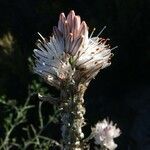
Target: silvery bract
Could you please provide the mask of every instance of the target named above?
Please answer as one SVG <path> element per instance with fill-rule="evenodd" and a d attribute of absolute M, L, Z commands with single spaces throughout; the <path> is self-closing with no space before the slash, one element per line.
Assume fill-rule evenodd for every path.
<path fill-rule="evenodd" d="M 101 122 L 98 122 L 95 126 L 95 128 L 92 128 L 92 136 L 93 136 L 95 140 L 95 144 L 100 145 L 102 146 L 100 147 L 104 147 L 108 149 L 109 150 L 114 150 L 117 146 L 118 145 L 114 142 L 114 138 L 118 137 L 121 133 L 119 128 L 116 128 L 116 125 L 113 125 L 113 122 L 110 122 L 105 119 Z"/>
<path fill-rule="evenodd" d="M 75 11 L 71 11 L 66 18 L 64 13 L 61 13 L 59 19 L 58 23 L 58 27 L 53 27 L 53 35 L 48 39 L 43 38 L 41 34 L 38 34 L 41 36 L 41 40 L 38 40 L 37 45 L 38 48 L 34 50 L 34 52 L 36 59 L 34 71 L 44 78 L 50 85 L 54 86 L 59 89 L 62 83 L 72 78 L 76 83 L 80 83 L 86 85 L 91 81 L 91 79 L 95 77 L 99 70 L 104 68 L 110 65 L 111 49 L 106 43 L 106 39 L 99 38 L 98 36 L 92 37 L 93 32 L 89 37 L 89 33 L 87 25 L 84 20 L 81 22 L 80 16 L 75 15 Z"/>

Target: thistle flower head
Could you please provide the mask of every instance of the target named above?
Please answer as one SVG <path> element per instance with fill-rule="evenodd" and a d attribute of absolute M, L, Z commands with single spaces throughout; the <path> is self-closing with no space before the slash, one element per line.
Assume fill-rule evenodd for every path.
<path fill-rule="evenodd" d="M 118 137 L 121 133 L 119 128 L 116 128 L 116 124 L 114 125 L 113 126 L 113 122 L 110 122 L 105 119 L 101 122 L 98 122 L 95 126 L 95 128 L 92 128 L 92 136 L 93 136 L 95 140 L 95 144 L 100 145 L 103 147 L 105 147 L 110 150 L 114 150 L 117 146 L 118 145 L 114 142 L 114 138 Z"/>
<path fill-rule="evenodd" d="M 104 68 L 110 65 L 111 49 L 106 43 L 107 39 L 102 39 L 97 36 L 95 37 L 89 36 L 89 33 L 87 25 L 84 20 L 81 22 L 80 16 L 75 15 L 75 11 L 71 11 L 66 18 L 65 13 L 61 13 L 58 22 L 58 26 L 53 27 L 53 34 L 50 39 L 46 39 L 40 34 L 41 39 L 37 43 L 38 48 L 34 50 L 34 54 L 36 58 L 36 62 L 35 64 L 34 71 L 40 75 L 51 85 L 59 88 L 62 83 L 70 78 L 71 78 L 77 83 L 88 84 L 92 78 L 94 78 L 99 71 L 99 70 Z"/>

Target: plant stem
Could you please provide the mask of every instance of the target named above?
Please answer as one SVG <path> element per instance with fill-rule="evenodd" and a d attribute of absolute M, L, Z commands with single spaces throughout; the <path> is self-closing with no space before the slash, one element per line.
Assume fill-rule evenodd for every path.
<path fill-rule="evenodd" d="M 102 147 L 101 148 L 100 150 L 109 150 L 104 146 Z"/>
<path fill-rule="evenodd" d="M 40 126 L 41 130 L 42 129 L 44 125 L 43 124 L 42 109 L 42 102 L 39 102 L 39 112 L 38 110 L 39 114 Z"/>
<path fill-rule="evenodd" d="M 85 124 L 84 117 L 83 117 L 85 113 L 85 109 L 83 106 L 84 100 L 83 98 L 86 88 L 85 86 L 81 84 L 77 85 L 73 82 L 68 82 L 70 83 L 64 84 L 62 90 L 61 90 L 62 108 L 62 122 L 63 124 L 61 130 L 62 130 L 63 144 L 63 150 L 82 150 L 84 145 L 82 140 L 84 136 L 83 131 L 82 133 L 82 128 Z"/>

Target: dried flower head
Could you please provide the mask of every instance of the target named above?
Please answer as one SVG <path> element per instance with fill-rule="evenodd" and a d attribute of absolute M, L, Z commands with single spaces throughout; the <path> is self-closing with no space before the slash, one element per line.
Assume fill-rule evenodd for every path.
<path fill-rule="evenodd" d="M 44 38 L 40 33 L 41 40 L 38 40 L 37 45 L 38 49 L 35 49 L 34 52 L 36 59 L 36 64 L 33 70 L 40 75 L 51 85 L 57 87 L 55 88 L 60 88 L 60 85 L 65 81 L 71 78 L 77 83 L 89 84 L 90 80 L 95 77 L 99 70 L 104 68 L 110 65 L 111 51 L 110 46 L 106 44 L 107 39 L 99 38 L 99 35 L 92 37 L 93 31 L 89 37 L 87 24 L 83 21 L 81 22 L 80 16 L 75 15 L 75 11 L 71 11 L 66 18 L 65 13 L 61 13 L 59 19 L 58 23 L 58 27 L 53 27 L 53 34 L 49 40 Z"/>
<path fill-rule="evenodd" d="M 93 136 L 95 140 L 95 144 L 100 145 L 103 147 L 105 147 L 110 150 L 114 150 L 117 146 L 118 145 L 114 142 L 114 138 L 118 137 L 121 133 L 119 128 L 116 128 L 116 123 L 114 126 L 112 121 L 110 122 L 105 119 L 101 122 L 98 122 L 95 126 L 95 128 L 92 128 L 92 136 Z"/>

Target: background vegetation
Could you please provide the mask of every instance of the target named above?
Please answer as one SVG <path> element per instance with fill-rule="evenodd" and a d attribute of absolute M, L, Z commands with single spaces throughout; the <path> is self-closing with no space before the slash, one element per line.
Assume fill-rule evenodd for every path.
<path fill-rule="evenodd" d="M 150 135 L 150 120 L 148 115 L 150 112 L 150 73 L 149 69 L 150 63 L 150 50 L 149 46 L 150 38 L 150 0 L 98 0 L 92 1 L 88 0 L 84 1 L 78 0 L 29 0 L 0 0 L 0 140 L 0 148 L 4 149 L 16 147 L 23 149 L 32 140 L 31 147 L 35 149 L 42 149 L 42 143 L 46 143 L 50 145 L 58 145 L 48 138 L 60 139 L 60 125 L 58 113 L 55 108 L 49 104 L 43 102 L 42 107 L 43 124 L 39 115 L 39 109 L 42 105 L 37 96 L 39 91 L 55 95 L 59 94 L 59 92 L 45 84 L 38 76 L 32 73 L 32 56 L 36 41 L 38 37 L 37 32 L 39 32 L 44 36 L 48 37 L 52 32 L 52 27 L 57 24 L 59 14 L 62 12 L 68 13 L 72 8 L 87 22 L 91 31 L 95 26 L 97 34 L 106 24 L 107 28 L 101 36 L 105 38 L 110 38 L 110 44 L 113 46 L 119 45 L 119 48 L 113 52 L 115 55 L 112 60 L 112 66 L 102 71 L 90 85 L 85 98 L 87 111 L 86 117 L 88 124 L 85 130 L 88 135 L 91 123 L 93 126 L 97 120 L 108 117 L 119 125 L 122 131 L 122 135 L 118 141 L 120 150 L 125 150 L 129 149 L 134 150 L 150 150 L 150 145 L 149 141 Z M 15 129 L 6 137 L 15 125 Z M 28 132 L 32 135 L 27 135 Z M 13 145 L 17 143 L 20 145 Z"/>

